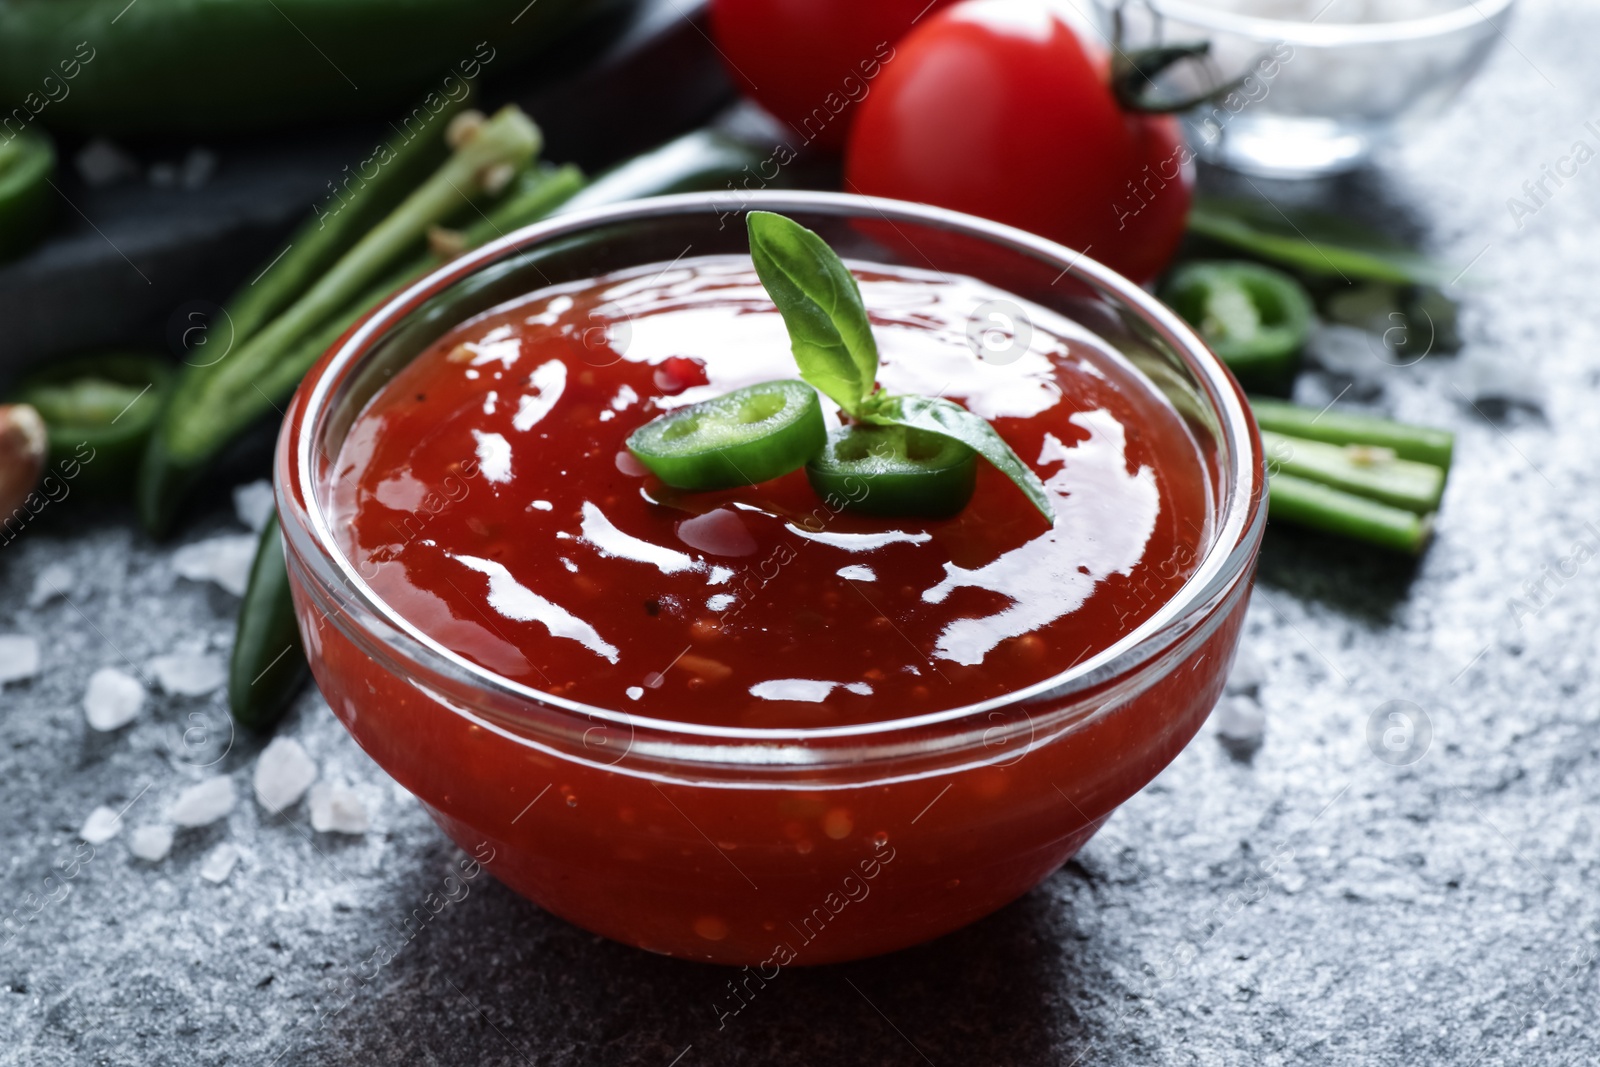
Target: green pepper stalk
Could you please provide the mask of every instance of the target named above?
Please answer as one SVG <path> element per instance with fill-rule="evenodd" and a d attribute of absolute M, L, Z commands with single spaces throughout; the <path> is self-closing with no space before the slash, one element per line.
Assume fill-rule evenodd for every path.
<path fill-rule="evenodd" d="M 1294 475 L 1279 473 L 1269 478 L 1269 515 L 1272 519 L 1290 522 L 1404 553 L 1418 556 L 1432 539 L 1433 517 L 1382 503 Z"/>
<path fill-rule="evenodd" d="M 314 213 L 293 235 L 285 251 L 231 298 L 225 309 L 233 345 L 244 342 L 297 300 L 330 267 L 444 161 L 448 153 L 445 132 L 452 118 L 465 106 L 467 95 L 442 107 L 420 131 L 393 137 L 373 160 L 379 167 L 372 178 L 339 199 L 336 207 Z"/>
<path fill-rule="evenodd" d="M 473 131 L 448 160 L 421 186 L 343 256 L 292 305 L 215 365 L 213 374 L 182 381 L 146 455 L 139 487 L 140 512 L 148 529 L 164 533 L 183 498 L 221 452 L 240 432 L 268 413 L 295 388 L 304 370 L 282 357 L 390 271 L 430 229 L 496 181 L 504 181 L 536 154 L 542 140 L 536 126 L 519 110 L 508 106 Z"/>
<path fill-rule="evenodd" d="M 1429 544 L 1452 457 L 1453 435 L 1445 431 L 1403 424 L 1371 416 L 1319 411 L 1278 401 L 1253 399 L 1250 404 L 1261 428 L 1269 469 L 1269 517 L 1417 555 Z"/>
<path fill-rule="evenodd" d="M 1328 410 L 1319 411 L 1277 400 L 1252 397 L 1249 403 L 1261 429 L 1304 439 L 1342 445 L 1363 445 L 1390 449 L 1398 458 L 1431 464 L 1448 472 L 1453 458 L 1454 435 L 1448 431 L 1400 423 L 1374 416 Z"/>
<path fill-rule="evenodd" d="M 1446 470 L 1431 464 L 1398 458 L 1390 448 L 1365 444 L 1338 445 L 1292 437 L 1263 429 L 1262 437 L 1268 459 L 1269 469 L 1320 483 L 1420 514 L 1437 511 L 1445 486 Z"/>

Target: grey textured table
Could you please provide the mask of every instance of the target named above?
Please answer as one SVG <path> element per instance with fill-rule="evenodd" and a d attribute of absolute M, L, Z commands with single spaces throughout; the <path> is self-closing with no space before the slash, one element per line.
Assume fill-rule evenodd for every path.
<path fill-rule="evenodd" d="M 1547 578 L 1600 514 L 1600 331 L 1593 298 L 1600 171 L 1585 168 L 1519 231 L 1505 201 L 1582 137 L 1600 91 L 1600 9 L 1582 0 L 1529 0 L 1485 75 L 1445 119 L 1376 169 L 1314 192 L 1414 226 L 1434 253 L 1464 269 L 1466 351 L 1403 370 L 1349 367 L 1357 385 L 1343 400 L 1457 429 L 1460 454 L 1436 545 L 1415 569 L 1278 529 L 1270 533 L 1245 644 L 1258 663 L 1266 736 L 1253 752 L 1224 746 L 1212 726 L 1046 885 L 986 921 L 927 946 L 851 966 L 786 972 L 719 1030 L 726 971 L 654 957 L 595 939 L 480 878 L 347 1003 L 339 985 L 438 884 L 457 855 L 418 807 L 354 746 L 315 694 L 307 694 L 283 729 L 313 752 L 325 779 L 352 784 L 374 815 L 364 837 L 312 833 L 304 803 L 275 818 L 247 798 L 256 743 L 240 737 L 211 769 L 226 740 L 182 731 L 221 721 L 221 698 L 155 698 L 135 725 L 109 736 L 88 731 L 79 705 L 90 672 L 182 648 L 227 648 L 234 599 L 174 575 L 171 550 L 147 544 L 124 517 L 83 534 L 43 522 L 0 551 L 0 629 L 44 638 L 41 675 L 0 691 L 0 916 L 12 914 L 77 847 L 77 829 L 93 807 L 129 805 L 128 826 L 151 820 L 187 784 L 222 769 L 241 784 L 241 802 L 224 824 L 181 834 L 173 855 L 154 867 L 129 856 L 126 831 L 106 844 L 0 948 L 0 1061 L 8 1063 L 261 1063 L 692 1064 L 732 1063 L 1580 1064 L 1600 1060 L 1596 1028 L 1600 769 L 1600 673 L 1595 672 L 1597 562 Z M 1398 699 L 1428 728 L 1397 763 L 1376 757 L 1368 721 Z M 26 607 L 36 573 L 52 562 L 72 569 L 71 600 Z M 225 839 L 244 855 L 224 885 L 199 878 L 201 857 Z M 1325 373 L 1302 381 L 1303 399 L 1334 396 L 1349 382 Z M 187 538 L 239 528 L 218 511 Z M 1523 584 L 1545 580 L 1537 603 Z"/>

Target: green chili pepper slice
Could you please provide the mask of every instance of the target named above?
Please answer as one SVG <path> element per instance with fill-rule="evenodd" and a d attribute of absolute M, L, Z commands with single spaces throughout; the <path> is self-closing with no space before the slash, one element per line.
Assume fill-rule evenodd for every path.
<path fill-rule="evenodd" d="M 814 490 L 826 500 L 841 499 L 848 510 L 879 516 L 951 517 L 962 510 L 975 492 L 977 453 L 965 444 L 945 436 L 905 426 L 854 425 L 830 434 L 825 449 L 807 464 L 806 471 Z"/>
<path fill-rule="evenodd" d="M 626 442 L 631 453 L 665 484 L 681 489 L 708 490 L 756 484 L 796 470 L 823 446 L 827 435 L 817 394 L 811 386 L 796 380 L 778 380 L 750 386 L 666 413 L 635 431 Z"/>
<path fill-rule="evenodd" d="M 40 235 L 49 219 L 52 193 L 49 181 L 55 170 L 56 154 L 51 140 L 42 132 L 27 130 L 7 140 L 0 140 L 0 260 L 22 253 Z"/>
<path fill-rule="evenodd" d="M 1294 278 L 1273 268 L 1242 261 L 1196 261 L 1179 268 L 1163 289 L 1163 298 L 1196 329 L 1221 360 L 1242 379 L 1268 382 L 1285 380 L 1293 373 L 1294 361 L 1310 337 L 1314 316 L 1311 298 Z"/>
<path fill-rule="evenodd" d="M 52 466 L 71 457 L 83 467 L 77 483 L 86 488 L 127 493 L 149 437 L 166 402 L 174 375 L 170 362 L 162 356 L 133 353 L 109 353 L 76 358 L 55 363 L 23 379 L 12 392 L 12 399 L 32 405 L 42 415 L 48 431 Z"/>

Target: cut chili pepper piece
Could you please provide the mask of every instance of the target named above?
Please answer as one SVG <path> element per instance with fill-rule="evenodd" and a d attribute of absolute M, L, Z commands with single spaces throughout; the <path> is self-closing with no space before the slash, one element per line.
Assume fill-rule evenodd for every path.
<path fill-rule="evenodd" d="M 77 485 L 126 495 L 147 442 L 167 400 L 174 374 L 170 361 L 161 356 L 130 353 L 113 353 L 80 357 L 55 363 L 25 378 L 13 391 L 12 399 L 32 405 L 40 413 L 48 429 L 52 465 L 75 459 L 83 469 Z"/>
<path fill-rule="evenodd" d="M 817 393 L 811 386 L 796 380 L 779 380 L 741 388 L 715 398 L 668 412 L 635 431 L 626 442 L 630 451 L 664 483 L 682 489 L 709 490 L 756 484 L 796 470 L 823 447 L 827 434 Z"/>
<path fill-rule="evenodd" d="M 975 489 L 977 453 L 965 444 L 945 436 L 905 426 L 856 425 L 832 433 L 823 451 L 807 464 L 807 476 L 816 492 L 827 500 L 841 499 L 849 510 L 880 516 L 950 517 L 958 513 L 969 501 Z"/>
<path fill-rule="evenodd" d="M 1181 266 L 1163 289 L 1163 298 L 1200 333 L 1212 350 L 1242 379 L 1264 382 L 1286 379 L 1293 371 L 1294 361 L 1310 337 L 1314 316 L 1311 298 L 1295 279 L 1278 270 L 1249 262 L 1201 261 Z"/>

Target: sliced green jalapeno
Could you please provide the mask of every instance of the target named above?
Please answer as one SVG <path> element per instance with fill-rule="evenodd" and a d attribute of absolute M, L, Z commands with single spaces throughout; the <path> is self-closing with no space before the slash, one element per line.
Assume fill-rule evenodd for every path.
<path fill-rule="evenodd" d="M 32 405 L 44 419 L 49 436 L 52 465 L 73 457 L 83 468 L 78 484 L 98 490 L 128 493 L 146 443 L 166 403 L 174 371 L 164 356 L 112 352 L 56 362 L 23 379 L 11 393 L 14 400 Z"/>
<path fill-rule="evenodd" d="M 1310 337 L 1314 316 L 1311 298 L 1295 279 L 1276 269 L 1248 262 L 1200 261 L 1180 267 L 1163 289 L 1163 298 L 1196 329 L 1221 360 L 1242 379 L 1264 382 L 1284 381 L 1293 371 L 1294 361 Z"/>
<path fill-rule="evenodd" d="M 849 510 L 880 516 L 952 517 L 968 503 L 975 489 L 977 454 L 972 448 L 949 437 L 905 426 L 856 425 L 831 433 L 823 450 L 806 465 L 807 476 L 816 492 L 826 499 L 841 498 Z"/>
<path fill-rule="evenodd" d="M 817 393 L 811 386 L 796 380 L 780 380 L 753 385 L 667 413 L 639 428 L 628 438 L 627 447 L 639 461 L 666 484 L 682 489 L 707 490 L 757 484 L 796 470 L 821 449 L 827 436 Z"/>

